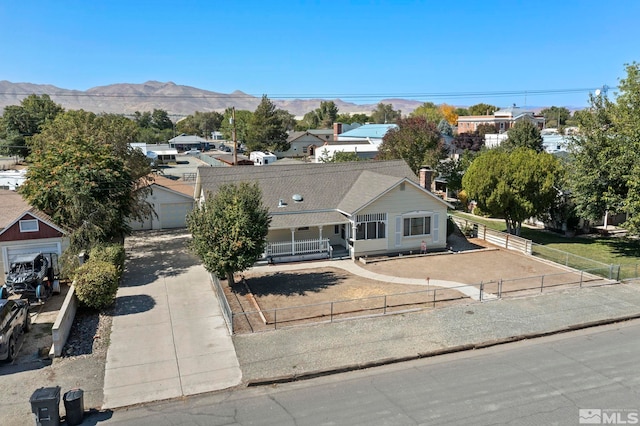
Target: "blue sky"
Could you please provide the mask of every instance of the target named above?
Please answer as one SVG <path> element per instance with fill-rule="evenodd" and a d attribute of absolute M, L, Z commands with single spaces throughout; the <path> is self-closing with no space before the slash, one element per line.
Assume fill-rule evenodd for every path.
<path fill-rule="evenodd" d="M 384 98 L 397 97 L 457 105 L 470 105 L 481 102 L 504 106 L 515 103 L 521 106 L 586 106 L 589 91 L 605 85 L 613 86 L 625 75 L 624 64 L 640 60 L 640 2 L 635 0 L 495 1 L 321 1 L 250 1 L 130 1 L 0 0 L 0 80 L 49 84 L 63 88 L 85 90 L 92 87 L 120 83 L 142 83 L 149 80 L 167 81 L 222 93 L 238 90 L 257 96 L 265 94 L 273 98 L 340 98 L 358 103 L 372 103 Z"/>

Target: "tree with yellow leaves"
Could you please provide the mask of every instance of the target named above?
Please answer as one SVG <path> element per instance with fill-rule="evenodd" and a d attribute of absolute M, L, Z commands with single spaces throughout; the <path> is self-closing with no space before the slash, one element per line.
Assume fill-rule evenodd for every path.
<path fill-rule="evenodd" d="M 442 114 L 444 118 L 449 124 L 454 125 L 456 124 L 458 119 L 458 115 L 456 112 L 456 107 L 443 103 L 438 107 Z"/>

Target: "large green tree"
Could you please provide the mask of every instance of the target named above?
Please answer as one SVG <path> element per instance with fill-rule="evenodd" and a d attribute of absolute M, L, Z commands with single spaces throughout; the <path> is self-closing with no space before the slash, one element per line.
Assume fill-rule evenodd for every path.
<path fill-rule="evenodd" d="M 512 151 L 491 149 L 483 152 L 476 157 L 464 174 L 462 181 L 462 185 L 469 197 L 477 202 L 481 210 L 494 216 L 504 218 L 509 233 L 519 235 L 522 223 L 526 218 L 545 215 L 554 202 L 558 194 L 557 185 L 562 176 L 563 170 L 557 159 L 550 154 L 525 148 L 517 148 Z"/>
<path fill-rule="evenodd" d="M 551 106 L 540 111 L 540 114 L 544 116 L 547 127 L 557 127 L 566 126 L 567 122 L 571 117 L 571 112 L 565 107 L 561 107 Z"/>
<path fill-rule="evenodd" d="M 436 124 L 423 117 L 410 117 L 397 120 L 398 128 L 389 130 L 385 135 L 382 142 L 379 147 L 377 158 L 382 160 L 399 159 L 404 159 L 413 171 L 417 174 L 420 168 L 425 165 L 431 166 L 434 170 L 440 160 L 446 156 L 446 149 L 443 145 L 441 135 L 437 128 Z"/>
<path fill-rule="evenodd" d="M 574 115 L 580 130 L 573 138 L 571 149 L 571 181 L 573 197 L 579 215 L 592 220 L 601 220 L 608 212 L 619 213 L 627 213 L 629 217 L 626 226 L 632 234 L 640 235 L 640 64 L 634 63 L 626 66 L 627 76 L 620 80 L 619 86 L 620 91 L 615 102 L 604 96 L 590 96 L 590 107 Z"/>
<path fill-rule="evenodd" d="M 423 117 L 430 121 L 435 123 L 439 123 L 443 119 L 445 119 L 443 112 L 439 107 L 432 102 L 425 102 L 414 110 L 410 115 L 412 117 Z"/>
<path fill-rule="evenodd" d="M 393 105 L 391 104 L 378 103 L 375 110 L 373 110 L 370 117 L 372 123 L 380 124 L 391 123 L 396 123 L 401 117 L 401 110 L 393 110 Z"/>
<path fill-rule="evenodd" d="M 508 130 L 508 138 L 500 144 L 507 149 L 514 149 L 519 147 L 523 147 L 535 150 L 537 152 L 542 152 L 544 149 L 543 140 L 538 127 L 534 124 L 526 120 L 520 120 L 512 128 Z"/>
<path fill-rule="evenodd" d="M 238 184 L 226 184 L 221 186 L 215 196 L 209 196 L 203 204 L 188 214 L 187 219 L 187 226 L 193 237 L 190 245 L 194 252 L 201 258 L 206 269 L 222 277 L 226 277 L 230 286 L 234 283 L 234 273 L 242 271 L 254 264 L 260 255 L 264 252 L 270 219 L 268 209 L 263 205 L 261 191 L 256 183 L 242 182 Z"/>
<path fill-rule="evenodd" d="M 77 249 L 86 249 L 99 242 L 121 240 L 130 230 L 127 219 L 142 220 L 152 214 L 151 206 L 145 201 L 151 179 L 149 175 L 151 170 L 149 162 L 141 151 L 131 148 L 129 143 L 135 141 L 137 126 L 133 121 L 121 116 L 112 114 L 100 115 L 83 111 L 69 111 L 57 116 L 55 120 L 45 125 L 41 133 L 34 137 L 31 143 L 32 152 L 28 159 L 30 163 L 26 181 L 19 190 L 32 205 L 50 215 L 57 224 L 71 229 L 72 245 Z"/>
<path fill-rule="evenodd" d="M 493 115 L 495 111 L 499 110 L 496 106 L 484 103 L 480 103 L 470 106 L 468 109 L 469 115 Z"/>
<path fill-rule="evenodd" d="M 224 118 L 221 123 L 220 128 L 224 139 L 231 141 L 233 138 L 233 132 L 235 128 L 237 141 L 244 142 L 247 140 L 247 134 L 253 113 L 247 110 L 235 110 L 235 121 L 232 122 L 233 111 L 232 108 L 227 108 L 224 113 Z"/>
<path fill-rule="evenodd" d="M 191 135 L 197 135 L 206 138 L 210 138 L 213 131 L 220 131 L 222 121 L 224 120 L 224 115 L 216 111 L 206 112 L 202 112 L 196 111 L 195 113 L 184 118 L 176 123 L 176 129 L 178 133 L 183 133 Z"/>
<path fill-rule="evenodd" d="M 0 153 L 3 151 L 8 154 L 26 157 L 28 154 L 28 140 L 32 137 L 40 132 L 45 123 L 52 121 L 58 115 L 64 111 L 62 107 L 54 102 L 48 95 L 38 95 L 32 94 L 23 99 L 18 106 L 14 105 L 5 107 L 4 112 L 0 120 Z"/>
<path fill-rule="evenodd" d="M 276 112 L 276 105 L 264 94 L 262 100 L 252 115 L 249 127 L 248 126 L 245 142 L 250 151 L 285 151 L 289 149 L 288 136 L 280 114 Z"/>
<path fill-rule="evenodd" d="M 341 113 L 336 118 L 336 122 L 347 124 L 358 123 L 363 124 L 371 121 L 370 117 L 365 114 L 359 113 L 352 114 L 348 113 Z"/>

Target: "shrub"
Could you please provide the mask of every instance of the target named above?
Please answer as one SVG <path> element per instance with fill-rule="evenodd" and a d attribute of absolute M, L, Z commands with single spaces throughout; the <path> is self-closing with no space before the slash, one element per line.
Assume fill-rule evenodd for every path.
<path fill-rule="evenodd" d="M 79 301 L 83 306 L 94 309 L 100 310 L 107 307 L 112 304 L 115 299 L 119 281 L 119 274 L 116 267 L 108 262 L 94 259 L 77 268 L 75 275 L 75 291 Z"/>
<path fill-rule="evenodd" d="M 89 260 L 92 261 L 96 260 L 108 262 L 115 266 L 118 272 L 118 281 L 120 278 L 124 268 L 125 258 L 126 256 L 124 246 L 116 244 L 110 245 L 99 245 L 92 248 L 89 253 Z"/>

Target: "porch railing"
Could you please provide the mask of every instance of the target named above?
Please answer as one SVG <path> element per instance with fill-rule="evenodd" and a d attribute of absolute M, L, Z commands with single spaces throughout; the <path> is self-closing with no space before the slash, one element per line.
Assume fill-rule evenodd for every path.
<path fill-rule="evenodd" d="M 326 239 L 316 239 L 300 240 L 281 242 L 271 242 L 267 244 L 266 253 L 267 256 L 279 256 L 329 252 L 331 247 L 328 238 Z"/>

